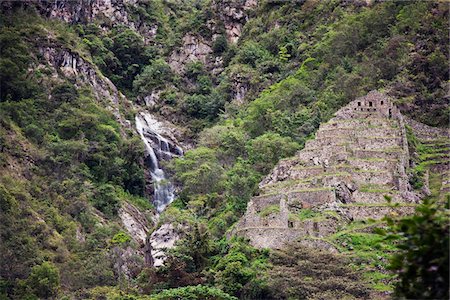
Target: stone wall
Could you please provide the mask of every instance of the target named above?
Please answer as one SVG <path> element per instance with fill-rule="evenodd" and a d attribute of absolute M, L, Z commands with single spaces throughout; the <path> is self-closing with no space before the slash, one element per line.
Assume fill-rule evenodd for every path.
<path fill-rule="evenodd" d="M 409 164 L 409 157 L 405 126 L 402 116 L 389 98 L 373 90 L 367 96 L 358 98 L 339 110 L 329 122 L 322 124 L 316 134 L 316 138 L 307 142 L 304 149 L 298 152 L 295 157 L 281 161 L 265 179 L 260 183 L 261 195 L 252 199 L 249 203 L 245 214 L 236 226 L 234 233 L 249 238 L 253 245 L 259 247 L 277 248 L 297 239 L 322 238 L 334 233 L 345 222 L 370 218 L 378 219 L 388 214 L 400 215 L 411 213 L 418 198 L 414 196 L 409 185 L 406 169 Z M 385 196 L 389 196 L 396 207 L 387 203 Z"/>

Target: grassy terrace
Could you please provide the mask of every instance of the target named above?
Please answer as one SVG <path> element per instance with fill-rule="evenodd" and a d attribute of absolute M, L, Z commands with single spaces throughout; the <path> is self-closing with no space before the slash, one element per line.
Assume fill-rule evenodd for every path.
<path fill-rule="evenodd" d="M 373 193 L 398 193 L 398 191 L 394 190 L 393 191 L 393 186 L 386 185 L 368 184 L 361 184 L 359 190 L 360 192 Z"/>
<path fill-rule="evenodd" d="M 279 213 L 280 212 L 280 208 L 279 205 L 270 205 L 266 207 L 263 210 L 258 213 L 259 216 L 264 217 L 268 216 L 275 213 Z"/>
<path fill-rule="evenodd" d="M 324 211 L 320 212 L 309 209 L 302 209 L 299 213 L 295 214 L 291 213 L 289 213 L 289 220 L 292 221 L 297 221 L 301 222 L 306 221 L 318 222 L 323 221 L 330 218 L 336 219 L 340 219 L 340 215 L 337 212 L 333 211 Z"/>
<path fill-rule="evenodd" d="M 346 172 L 339 172 L 335 173 L 325 173 L 318 175 L 307 177 L 305 177 L 301 179 L 294 180 L 290 180 L 278 182 L 268 185 L 267 185 L 263 188 L 267 188 L 271 190 L 275 188 L 282 188 L 289 187 L 304 183 L 306 184 L 311 182 L 311 181 L 315 179 L 319 179 L 327 177 L 338 176 L 350 176 L 350 173 Z"/>
<path fill-rule="evenodd" d="M 347 204 L 339 204 L 340 207 L 393 207 L 391 208 L 400 207 L 415 207 L 419 204 L 411 203 L 349 203 Z"/>
<path fill-rule="evenodd" d="M 400 161 L 398 159 L 394 159 L 388 158 L 387 159 L 381 158 L 362 158 L 352 157 L 348 157 L 347 160 L 353 161 L 357 161 L 374 162 L 383 162 L 387 161 L 392 162 L 396 162 Z"/>
<path fill-rule="evenodd" d="M 375 128 L 381 129 L 386 128 L 385 126 L 375 125 L 368 125 L 362 128 L 348 127 L 338 127 L 326 128 L 320 129 L 320 131 L 325 132 L 339 130 L 359 131 L 364 131 L 368 129 L 377 129 Z"/>
<path fill-rule="evenodd" d="M 402 148 L 399 146 L 393 146 L 395 147 L 391 147 L 380 149 L 367 149 L 357 148 L 353 150 L 356 151 L 363 151 L 372 152 L 381 153 L 379 152 L 390 153 L 396 152 L 400 153 L 404 152 Z"/>
<path fill-rule="evenodd" d="M 354 173 L 367 173 L 380 174 L 385 173 L 383 174 L 390 173 L 390 171 L 384 170 L 355 170 Z"/>

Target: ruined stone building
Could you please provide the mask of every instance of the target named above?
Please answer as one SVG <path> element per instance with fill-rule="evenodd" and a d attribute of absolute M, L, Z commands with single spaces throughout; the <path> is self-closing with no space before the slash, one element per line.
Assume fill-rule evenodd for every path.
<path fill-rule="evenodd" d="M 411 190 L 406 172 L 409 162 L 409 156 L 404 119 L 386 95 L 373 91 L 367 95 L 357 99 L 338 111 L 330 121 L 321 125 L 314 139 L 307 141 L 305 147 L 292 158 L 281 161 L 274 169 L 260 184 L 261 194 L 250 201 L 246 212 L 234 229 L 235 234 L 249 238 L 252 244 L 258 247 L 279 248 L 284 244 L 303 237 L 316 238 L 316 242 L 320 244 L 320 238 L 334 233 L 339 226 L 353 220 L 360 220 L 370 218 L 381 218 L 387 214 L 403 214 L 412 212 L 419 199 Z"/>

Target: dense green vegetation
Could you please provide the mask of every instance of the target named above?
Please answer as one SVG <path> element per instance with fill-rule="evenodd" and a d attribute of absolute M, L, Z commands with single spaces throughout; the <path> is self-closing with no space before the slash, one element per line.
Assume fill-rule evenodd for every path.
<path fill-rule="evenodd" d="M 380 89 L 395 97 L 398 105 L 404 113 L 431 125 L 447 125 L 449 109 L 445 97 L 448 75 L 448 7 L 444 2 L 407 1 L 385 1 L 367 6 L 351 1 L 263 1 L 252 11 L 237 45 L 227 41 L 223 21 L 210 0 L 190 1 L 181 7 L 169 1 L 155 0 L 125 7 L 134 22 L 158 27 L 148 42 L 138 31 L 123 25 L 115 26 L 100 18 L 88 23 L 70 24 L 42 18 L 30 9 L 4 10 L 0 22 L 0 299 L 74 298 L 97 299 L 252 299 L 356 297 L 368 298 L 372 291 L 392 291 L 396 278 L 384 270 L 390 254 L 401 249 L 391 268 L 405 271 L 395 289 L 399 296 L 445 297 L 445 269 L 441 269 L 445 240 L 432 237 L 448 235 L 448 225 L 434 204 L 424 204 L 416 215 L 397 223 L 389 221 L 392 231 L 404 237 L 398 241 L 384 241 L 382 235 L 372 231 L 359 231 L 375 224 L 351 224 L 329 239 L 345 255 L 313 254 L 298 246 L 274 254 L 253 248 L 244 240 L 227 238 L 234 224 L 244 212 L 249 199 L 258 193 L 258 184 L 280 159 L 292 156 L 336 110 L 355 98 L 375 89 Z M 143 159 L 144 151 L 138 136 L 122 127 L 109 109 L 110 99 L 99 99 L 91 87 L 52 69 L 38 50 L 46 46 L 67 49 L 93 64 L 95 71 L 107 77 L 138 106 L 151 92 L 159 93 L 159 100 L 149 109 L 188 129 L 188 138 L 196 142 L 195 148 L 164 166 L 180 189 L 177 200 L 162 214 L 159 223 L 170 222 L 184 228 L 185 235 L 175 248 L 170 250 L 165 265 L 158 269 L 144 268 L 141 257 L 129 258 L 130 274 L 124 275 L 116 265 L 125 251 L 140 248 L 124 230 L 118 217 L 118 210 L 128 201 L 145 213 L 150 225 L 153 208 L 144 197 L 145 188 Z M 221 58 L 223 71 L 214 72 L 211 63 L 187 62 L 181 73 L 169 66 L 171 53 L 180 47 L 186 33 L 202 39 L 212 46 L 211 61 Z M 410 182 L 416 189 L 422 188 L 424 172 L 432 162 L 440 162 L 446 148 L 416 142 L 419 157 Z M 241 83 L 246 91 L 244 99 L 236 100 L 235 82 Z M 134 110 L 121 105 L 122 114 L 132 121 Z M 321 217 L 305 209 L 298 219 Z M 424 270 L 419 257 L 435 258 Z M 431 239 L 424 248 L 418 240 Z M 437 286 L 430 285 L 426 278 L 433 278 Z M 214 33 L 208 21 L 217 25 Z M 414 286 L 406 285 L 413 279 Z"/>
<path fill-rule="evenodd" d="M 447 299 L 449 295 L 449 236 L 450 230 L 448 221 L 449 217 L 449 202 L 444 204 L 436 201 L 438 199 L 425 199 L 423 204 L 418 207 L 414 215 L 396 221 L 389 218 L 387 220 L 389 227 L 387 232 L 381 232 L 389 238 L 397 241 L 399 250 L 392 258 L 389 268 L 398 272 L 398 282 L 395 288 L 396 297 L 410 299 L 410 298 L 431 299 Z"/>
<path fill-rule="evenodd" d="M 2 75 L 10 76 L 2 88 L 0 107 L 1 174 L 0 181 L 0 253 L 0 297 L 20 299 L 52 298 L 65 292 L 102 285 L 115 285 L 119 281 L 110 259 L 110 251 L 120 240 L 120 227 L 117 216 L 120 205 L 127 200 L 133 203 L 142 199 L 144 188 L 144 171 L 141 160 L 144 152 L 139 139 L 123 131 L 111 112 L 104 108 L 104 103 L 97 100 L 88 86 L 76 87 L 73 82 L 46 78 L 50 73 L 38 73 L 25 75 L 28 64 L 36 65 L 42 61 L 42 57 L 36 56 L 37 43 L 45 41 L 43 27 L 53 31 L 56 36 L 70 35 L 72 31 L 67 26 L 47 21 L 25 13 L 20 13 L 24 18 L 19 22 L 16 16 L 3 16 L 0 32 L 1 39 L 9 42 L 3 44 L 2 61 L 19 71 L 9 74 L 2 71 Z M 73 46 L 61 40 L 59 47 L 80 48 L 81 42 L 71 35 Z"/>

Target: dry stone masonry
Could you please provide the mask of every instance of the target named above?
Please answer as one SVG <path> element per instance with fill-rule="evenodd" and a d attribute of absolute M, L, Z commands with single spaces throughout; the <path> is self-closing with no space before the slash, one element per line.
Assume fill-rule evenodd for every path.
<path fill-rule="evenodd" d="M 411 191 L 406 170 L 409 164 L 409 154 L 403 117 L 387 96 L 373 90 L 368 95 L 357 99 L 338 111 L 330 121 L 320 126 L 314 139 L 308 141 L 303 150 L 299 151 L 294 158 L 281 161 L 267 177 L 260 183 L 261 195 L 253 198 L 248 204 L 247 211 L 235 228 L 235 234 L 248 238 L 255 247 L 280 248 L 286 243 L 302 238 L 319 240 L 336 232 L 338 227 L 353 220 L 361 220 L 369 218 L 378 219 L 388 214 L 404 214 L 412 212 L 419 198 Z M 391 199 L 390 204 L 385 198 Z"/>

